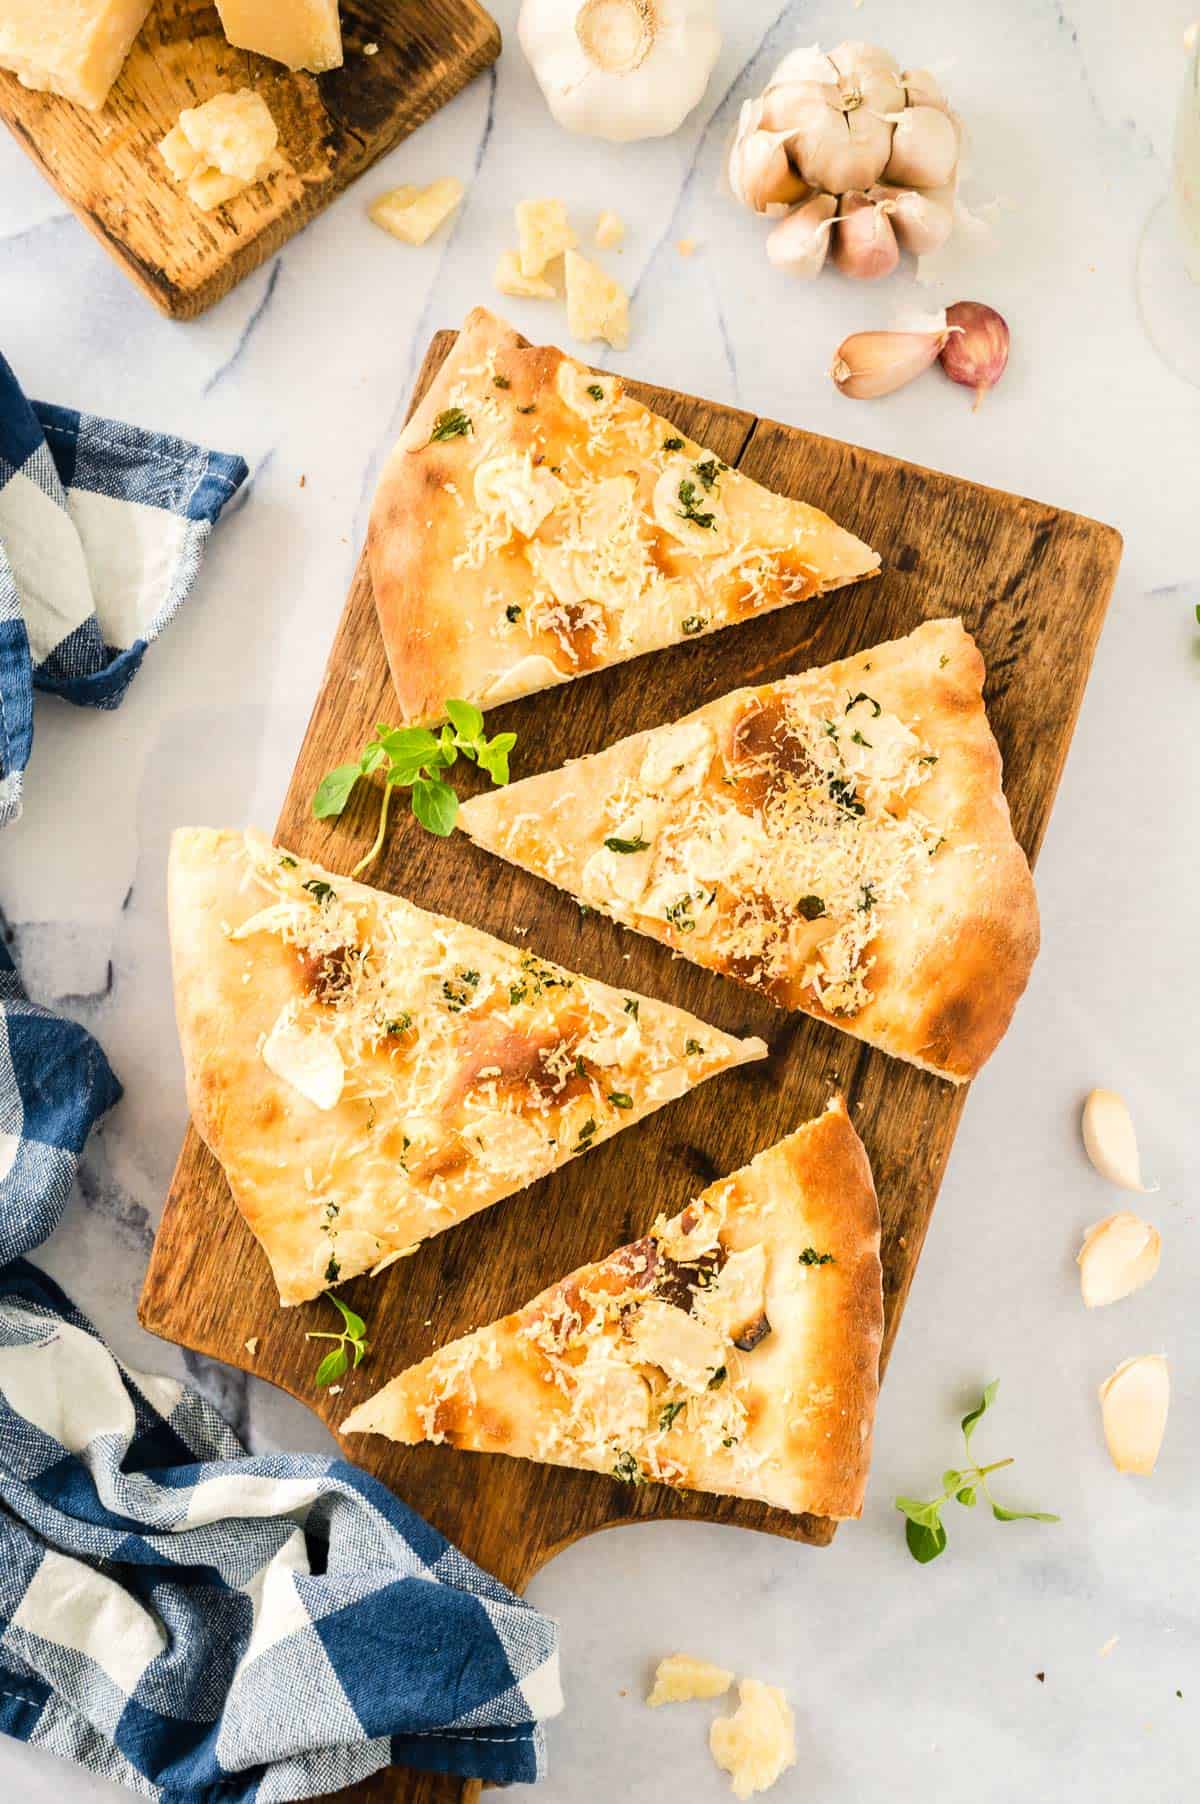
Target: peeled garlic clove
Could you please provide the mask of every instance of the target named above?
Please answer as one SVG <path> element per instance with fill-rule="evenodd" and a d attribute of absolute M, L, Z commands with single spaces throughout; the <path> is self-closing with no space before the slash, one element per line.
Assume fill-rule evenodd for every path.
<path fill-rule="evenodd" d="M 1006 367 L 1009 353 L 1010 335 L 1006 322 L 996 310 L 982 303 L 960 301 L 947 309 L 947 319 L 952 330 L 941 356 L 942 366 L 948 376 L 955 382 L 973 389 L 975 393 L 974 411 L 978 408 L 985 394 L 998 382 Z"/>
<path fill-rule="evenodd" d="M 792 212 L 773 229 L 766 239 L 766 254 L 772 265 L 793 275 L 811 279 L 819 274 L 827 257 L 837 205 L 835 198 L 827 194 L 817 194 Z"/>
<path fill-rule="evenodd" d="M 1143 1193 L 1146 1189 L 1142 1182 L 1136 1136 L 1131 1117 L 1123 1098 L 1110 1090 L 1094 1089 L 1085 1100 L 1081 1124 L 1085 1149 L 1094 1168 L 1110 1181 L 1126 1189 Z"/>
<path fill-rule="evenodd" d="M 1088 1229 L 1077 1258 L 1083 1303 L 1089 1308 L 1105 1306 L 1123 1298 L 1148 1283 L 1158 1270 L 1161 1252 L 1161 1238 L 1156 1228 L 1133 1213 L 1121 1212 L 1110 1216 Z"/>
<path fill-rule="evenodd" d="M 894 128 L 889 159 L 883 172 L 883 179 L 890 184 L 920 188 L 939 187 L 950 181 L 958 159 L 958 136 L 956 128 L 949 116 L 933 107 L 919 105 L 907 107 L 891 117 Z"/>
<path fill-rule="evenodd" d="M 867 191 L 868 200 L 885 205 L 896 237 L 901 249 L 915 256 L 927 255 L 941 248 L 952 232 L 954 220 L 952 210 L 925 194 L 883 185 L 875 185 Z"/>
<path fill-rule="evenodd" d="M 893 392 L 917 377 L 935 362 L 944 339 L 943 332 L 870 331 L 851 335 L 838 348 L 829 374 L 841 392 L 851 398 L 875 398 Z"/>
<path fill-rule="evenodd" d="M 789 153 L 795 166 L 812 187 L 837 195 L 865 189 L 880 179 L 891 153 L 892 129 L 886 120 L 861 105 L 848 112 L 840 111 L 840 95 L 838 107 L 805 103 L 793 135 L 788 140 Z"/>
<path fill-rule="evenodd" d="M 1118 1471 L 1143 1475 L 1152 1473 L 1163 1441 L 1169 1405 L 1169 1373 L 1166 1359 L 1159 1355 L 1144 1355 L 1124 1361 L 1099 1388 L 1104 1434 L 1110 1455 Z"/>
<path fill-rule="evenodd" d="M 902 71 L 900 79 L 905 92 L 905 105 L 909 107 L 926 106 L 945 112 L 949 112 L 948 102 L 938 83 L 929 70 L 924 69 Z"/>
<path fill-rule="evenodd" d="M 889 218 L 883 207 L 873 204 L 864 193 L 845 193 L 841 198 L 833 252 L 834 263 L 844 274 L 860 279 L 873 280 L 891 274 L 899 262 L 899 248 Z"/>

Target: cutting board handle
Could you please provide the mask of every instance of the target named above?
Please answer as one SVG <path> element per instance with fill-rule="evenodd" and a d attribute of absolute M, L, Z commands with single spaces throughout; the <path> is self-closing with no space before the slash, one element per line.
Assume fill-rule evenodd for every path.
<path fill-rule="evenodd" d="M 331 1804 L 478 1804 L 482 1783 L 475 1779 L 464 1779 L 455 1775 L 428 1772 L 406 1767 L 390 1767 L 375 1774 L 369 1779 L 331 1795 Z"/>

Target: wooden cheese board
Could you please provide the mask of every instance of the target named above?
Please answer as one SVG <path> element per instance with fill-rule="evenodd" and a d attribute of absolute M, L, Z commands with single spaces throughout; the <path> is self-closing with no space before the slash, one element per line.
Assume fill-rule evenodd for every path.
<path fill-rule="evenodd" d="M 318 76 L 290 72 L 280 64 L 228 45 L 212 0 L 157 0 L 103 109 L 93 113 L 58 97 L 24 88 L 15 76 L 0 70 L 0 117 L 67 203 L 153 303 L 172 318 L 193 318 L 222 297 L 266 260 L 381 156 L 408 135 L 498 57 L 500 30 L 476 0 L 342 0 L 344 66 Z M 184 109 L 243 85 L 261 92 L 280 129 L 281 168 L 212 213 L 197 210 L 169 175 L 156 147 Z"/>
<path fill-rule="evenodd" d="M 760 1033 L 770 1044 L 770 1058 L 713 1081 L 520 1194 L 434 1240 L 375 1279 L 357 1279 L 343 1294 L 368 1320 L 372 1353 L 337 1397 L 312 1388 L 316 1358 L 304 1331 L 329 1325 L 327 1303 L 280 1311 L 267 1263 L 234 1208 L 218 1165 L 189 1128 L 141 1294 L 140 1318 L 149 1331 L 275 1382 L 313 1407 L 332 1428 L 387 1378 L 448 1340 L 519 1305 L 550 1280 L 644 1232 L 660 1209 L 673 1212 L 715 1176 L 731 1171 L 823 1107 L 834 1087 L 842 1087 L 873 1164 L 882 1213 L 887 1357 L 911 1282 L 966 1093 L 699 969 L 475 848 L 460 834 L 438 842 L 395 809 L 394 827 L 369 880 L 613 983 L 667 999 L 728 1031 Z M 988 661 L 987 708 L 1002 751 L 1015 831 L 1032 860 L 1044 834 L 1120 557 L 1120 535 L 1097 522 L 691 397 L 633 382 L 631 390 L 725 460 L 774 488 L 819 503 L 883 554 L 883 577 L 494 711 L 488 729 L 517 731 L 516 773 L 527 776 L 691 709 L 741 683 L 762 682 L 905 633 L 928 618 L 961 612 Z M 353 1437 L 344 1449 L 516 1590 L 560 1548 L 602 1527 L 654 1518 L 706 1519 L 826 1545 L 835 1525 L 742 1501 L 626 1485 L 588 1474 L 434 1447 L 401 1448 L 377 1437 Z M 310 799 L 323 772 L 355 752 L 394 708 L 365 558 L 360 562 L 276 831 L 280 843 L 347 872 L 374 836 L 378 798 L 362 794 L 339 824 L 315 822 Z M 460 1782 L 395 1771 L 372 1780 L 369 1796 L 429 1804 L 461 1796 Z M 417 379 L 416 404 L 454 339 L 438 333 Z"/>

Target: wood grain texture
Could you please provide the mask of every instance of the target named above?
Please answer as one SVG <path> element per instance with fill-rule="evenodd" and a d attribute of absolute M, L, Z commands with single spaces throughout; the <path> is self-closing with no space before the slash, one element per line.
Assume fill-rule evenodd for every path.
<path fill-rule="evenodd" d="M 281 65 L 227 44 L 211 0 L 158 0 L 102 110 L 92 113 L 56 96 L 28 90 L 12 75 L 0 70 L 0 118 L 82 221 L 158 308 L 173 318 L 193 318 L 271 256 L 386 151 L 407 136 L 499 55 L 501 40 L 497 25 L 475 0 L 342 0 L 344 65 L 319 76 L 290 72 Z M 200 212 L 170 176 L 156 148 L 183 109 L 242 85 L 259 90 L 279 125 L 281 169 L 211 213 Z"/>
<path fill-rule="evenodd" d="M 727 1031 L 760 1033 L 772 1047 L 769 1059 L 715 1080 L 515 1197 L 425 1244 L 417 1255 L 344 1291 L 369 1322 L 372 1354 L 336 1398 L 311 1389 L 316 1357 L 302 1336 L 332 1313 L 321 1301 L 280 1311 L 266 1261 L 235 1211 L 218 1166 L 189 1129 L 140 1300 L 147 1329 L 272 1380 L 314 1407 L 331 1426 L 399 1369 L 455 1336 L 516 1307 L 554 1278 L 636 1236 L 716 1176 L 730 1172 L 824 1107 L 832 1086 L 841 1085 L 873 1164 L 882 1213 L 887 1356 L 913 1275 L 966 1093 L 800 1015 L 784 1016 L 759 997 L 596 915 L 583 916 L 567 896 L 475 848 L 462 836 L 436 842 L 399 813 L 372 881 L 495 932 L 585 972 L 680 1004 Z M 737 685 L 770 680 L 908 632 L 926 618 L 961 612 L 988 661 L 987 708 L 1002 751 L 1015 832 L 1032 859 L 1041 844 L 1121 552 L 1117 533 L 1087 519 L 675 393 L 631 383 L 634 392 L 724 459 L 783 492 L 818 503 L 883 554 L 883 577 L 495 710 L 488 726 L 517 731 L 516 772 L 530 775 L 694 708 Z M 834 1524 L 741 1501 L 625 1485 L 589 1474 L 432 1446 L 402 1448 L 375 1437 L 355 1437 L 345 1450 L 517 1590 L 561 1547 L 598 1528 L 652 1518 L 704 1518 L 825 1545 Z M 278 826 L 279 841 L 346 872 L 373 836 L 378 796 L 364 793 L 337 824 L 313 821 L 309 804 L 319 778 L 367 738 L 394 709 L 365 560 L 360 562 Z M 429 1803 L 466 1795 L 453 1783 L 393 1772 L 356 1795 Z M 453 340 L 437 336 L 417 382 L 420 396 Z"/>

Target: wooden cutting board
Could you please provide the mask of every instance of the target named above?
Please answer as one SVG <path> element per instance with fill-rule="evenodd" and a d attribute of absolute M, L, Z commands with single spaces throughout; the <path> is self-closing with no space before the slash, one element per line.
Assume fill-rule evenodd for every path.
<path fill-rule="evenodd" d="M 643 1233 L 661 1209 L 673 1213 L 708 1181 L 735 1168 L 823 1108 L 833 1086 L 842 1086 L 872 1162 L 882 1210 L 887 1357 L 908 1292 L 966 1093 L 802 1016 L 783 1016 L 761 998 L 596 915 L 583 916 L 569 897 L 477 849 L 462 835 L 435 841 L 399 809 L 371 881 L 605 980 L 667 999 L 728 1031 L 763 1035 L 770 1058 L 712 1081 L 513 1198 L 431 1241 L 375 1279 L 357 1279 L 341 1293 L 368 1319 L 371 1355 L 337 1397 L 312 1388 L 318 1353 L 304 1331 L 333 1325 L 328 1302 L 280 1311 L 267 1263 L 234 1208 L 218 1165 L 189 1128 L 150 1263 L 139 1314 L 150 1331 L 269 1379 L 309 1404 L 333 1428 L 363 1396 L 447 1340 L 518 1306 L 551 1280 Z M 1041 844 L 1120 557 L 1120 535 L 1094 521 L 677 393 L 634 383 L 631 390 L 729 463 L 780 491 L 818 503 L 882 553 L 883 577 L 493 711 L 488 728 L 518 732 L 514 774 L 529 775 L 681 714 L 742 683 L 762 682 L 908 632 L 925 619 L 962 612 L 988 663 L 987 707 L 1002 752 L 1015 832 L 1032 859 Z M 598 1528 L 652 1518 L 704 1518 L 825 1545 L 835 1525 L 748 1502 L 671 1491 L 494 1456 L 354 1436 L 344 1449 L 516 1590 L 560 1548 Z M 346 873 L 374 836 L 378 793 L 361 795 L 338 825 L 315 822 L 309 803 L 323 772 L 352 755 L 395 710 L 365 557 L 360 562 L 280 819 L 279 842 Z M 372 1781 L 370 1796 L 424 1804 L 461 1797 L 459 1782 L 393 1771 Z M 417 379 L 419 399 L 454 339 L 440 332 Z"/>
<path fill-rule="evenodd" d="M 500 54 L 500 30 L 476 0 L 341 0 L 345 64 L 320 76 L 290 72 L 280 64 L 228 45 L 212 0 L 157 0 L 103 109 L 95 114 L 55 96 L 24 89 L 15 76 L 0 70 L 0 118 L 82 221 L 155 305 L 173 318 L 193 318 L 270 257 L 384 153 L 406 137 Z M 184 108 L 243 85 L 259 90 L 277 122 L 284 168 L 211 213 L 197 210 L 170 176 L 156 148 Z"/>

